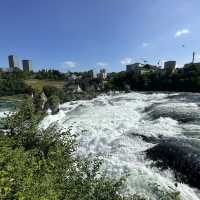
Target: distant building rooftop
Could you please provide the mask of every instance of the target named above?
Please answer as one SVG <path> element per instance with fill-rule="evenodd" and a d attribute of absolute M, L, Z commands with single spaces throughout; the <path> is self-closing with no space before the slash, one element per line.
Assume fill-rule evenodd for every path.
<path fill-rule="evenodd" d="M 142 67 L 145 65 L 141 63 L 135 63 L 133 64 L 128 64 L 126 67 L 126 71 L 128 72 L 132 72 L 136 70 L 136 68 Z"/>
<path fill-rule="evenodd" d="M 139 74 L 143 74 L 155 71 L 159 69 L 159 68 L 153 65 L 147 64 L 138 63 L 134 63 L 134 64 L 127 65 L 127 67 L 126 71 L 129 72 L 134 72 Z"/>

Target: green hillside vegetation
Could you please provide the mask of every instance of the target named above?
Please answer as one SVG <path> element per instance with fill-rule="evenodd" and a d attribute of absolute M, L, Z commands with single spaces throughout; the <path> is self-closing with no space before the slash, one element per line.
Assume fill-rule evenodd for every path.
<path fill-rule="evenodd" d="M 49 86 L 55 87 L 58 88 L 63 88 L 64 84 L 64 81 L 60 80 L 47 80 L 31 79 L 27 79 L 29 80 L 25 80 L 25 83 L 30 86 L 34 89 L 42 91 L 44 87 Z"/>
<path fill-rule="evenodd" d="M 24 80 L 29 75 L 17 69 L 11 73 L 5 72 L 0 72 L 0 96 L 9 96 L 23 94 L 31 94 L 32 90 L 31 86 L 27 85 Z"/>

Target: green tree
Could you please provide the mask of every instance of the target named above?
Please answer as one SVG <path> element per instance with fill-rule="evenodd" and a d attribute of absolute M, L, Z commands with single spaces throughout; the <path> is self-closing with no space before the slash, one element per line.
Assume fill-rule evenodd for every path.
<path fill-rule="evenodd" d="M 46 95 L 48 99 L 50 96 L 58 96 L 62 103 L 64 99 L 64 90 L 53 86 L 44 86 L 43 90 L 45 95 Z"/>
<path fill-rule="evenodd" d="M 59 110 L 60 100 L 58 96 L 53 95 L 49 97 L 47 102 L 48 108 L 50 108 L 52 112 L 52 114 L 56 114 Z"/>

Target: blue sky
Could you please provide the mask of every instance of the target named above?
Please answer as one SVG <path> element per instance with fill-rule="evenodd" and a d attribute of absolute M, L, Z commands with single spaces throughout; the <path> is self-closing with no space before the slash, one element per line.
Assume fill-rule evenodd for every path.
<path fill-rule="evenodd" d="M 33 59 L 34 70 L 49 66 L 65 71 L 69 70 L 76 71 L 81 71 L 93 68 L 105 67 L 112 71 L 117 71 L 125 69 L 125 64 L 138 61 L 141 62 L 143 58 L 153 64 L 161 60 L 177 60 L 178 65 L 191 61 L 192 57 L 192 51 L 194 50 L 200 55 L 200 1 L 198 0 L 2 0 L 0 4 L 0 67 L 8 67 L 7 56 L 10 54 L 16 54 L 19 59 Z M 200 56 L 195 59 L 200 62 Z"/>

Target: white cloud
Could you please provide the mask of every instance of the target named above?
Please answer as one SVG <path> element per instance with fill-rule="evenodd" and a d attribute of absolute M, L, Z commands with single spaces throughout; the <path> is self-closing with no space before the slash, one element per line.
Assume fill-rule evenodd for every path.
<path fill-rule="evenodd" d="M 184 64 L 176 64 L 176 68 L 183 68 L 184 66 Z"/>
<path fill-rule="evenodd" d="M 74 68 L 78 66 L 78 63 L 77 63 L 73 61 L 64 61 L 62 64 L 63 66 L 71 68 Z"/>
<path fill-rule="evenodd" d="M 144 48 L 149 46 L 151 44 L 144 42 L 142 43 L 142 47 L 144 47 Z"/>
<path fill-rule="evenodd" d="M 101 68 L 105 68 L 109 66 L 109 64 L 104 62 L 99 62 L 98 61 L 97 66 Z"/>
<path fill-rule="evenodd" d="M 119 62 L 123 65 L 127 65 L 133 63 L 133 59 L 129 57 L 127 57 L 123 59 Z"/>
<path fill-rule="evenodd" d="M 189 34 L 190 32 L 190 30 L 188 29 L 180 29 L 182 30 L 178 30 L 175 34 L 175 37 L 178 37 Z"/>

